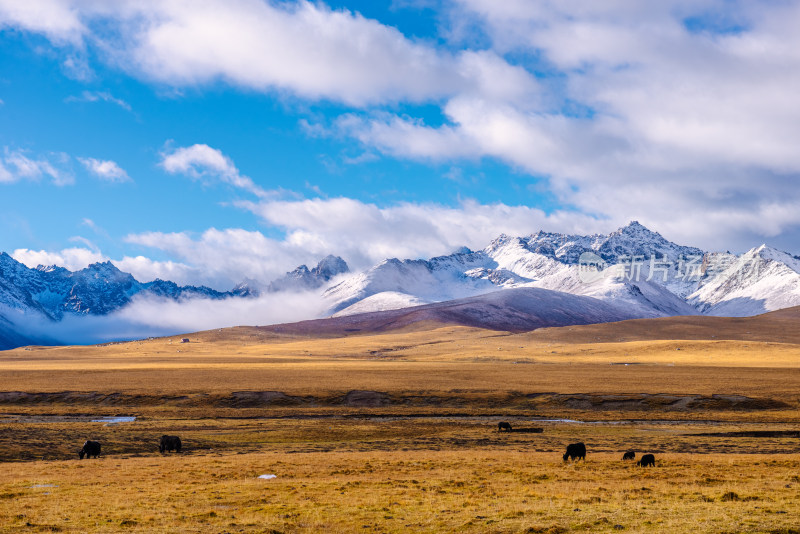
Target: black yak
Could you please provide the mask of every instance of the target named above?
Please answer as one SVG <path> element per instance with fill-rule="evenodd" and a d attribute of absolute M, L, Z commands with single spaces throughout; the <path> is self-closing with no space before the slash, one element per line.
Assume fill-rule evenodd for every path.
<path fill-rule="evenodd" d="M 565 454 L 563 456 L 563 460 L 567 462 L 567 459 L 574 460 L 581 459 L 585 461 L 586 453 L 586 448 L 583 442 L 568 444 Z"/>
<path fill-rule="evenodd" d="M 635 458 L 635 452 L 631 450 L 628 450 L 630 451 L 625 452 L 622 459 L 625 460 L 634 460 Z"/>
<path fill-rule="evenodd" d="M 79 452 L 79 458 L 82 460 L 86 455 L 87 459 L 93 456 L 96 458 L 98 457 L 101 451 L 101 444 L 96 441 L 87 440 Z"/>
<path fill-rule="evenodd" d="M 641 457 L 641 458 L 637 463 L 637 465 L 644 467 L 653 466 L 655 466 L 655 462 L 654 455 L 652 454 L 646 454 Z"/>
<path fill-rule="evenodd" d="M 177 436 L 173 436 L 163 435 L 160 439 L 159 450 L 162 454 L 166 451 L 173 451 L 180 453 L 182 445 L 180 438 Z"/>
<path fill-rule="evenodd" d="M 510 432 L 512 431 L 512 427 L 510 423 L 504 421 L 498 423 L 498 432 L 504 431 Z"/>

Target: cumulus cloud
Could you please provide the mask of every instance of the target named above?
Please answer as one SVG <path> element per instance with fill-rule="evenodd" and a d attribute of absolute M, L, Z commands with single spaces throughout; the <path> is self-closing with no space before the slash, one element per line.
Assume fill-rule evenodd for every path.
<path fill-rule="evenodd" d="M 800 155 L 793 142 L 800 134 L 800 110 L 790 102 L 794 94 L 786 88 L 800 85 L 800 57 L 794 51 L 799 38 L 793 29 L 800 19 L 798 2 L 772 4 L 769 9 L 756 9 L 745 2 L 687 2 L 680 0 L 645 5 L 634 2 L 595 3 L 549 2 L 493 2 L 486 0 L 459 0 L 453 18 L 482 27 L 497 54 L 528 54 L 530 69 L 551 73 L 547 80 L 526 92 L 534 97 L 526 106 L 519 99 L 463 92 L 446 100 L 442 109 L 448 121 L 440 126 L 427 126 L 422 120 L 380 112 L 348 114 L 335 123 L 338 130 L 389 156 L 433 161 L 496 158 L 533 176 L 546 176 L 551 192 L 564 204 L 609 220 L 621 213 L 671 233 L 677 240 L 711 248 L 744 247 L 780 234 L 800 236 L 800 188 Z"/>
<path fill-rule="evenodd" d="M 116 162 L 109 160 L 100 160 L 93 158 L 86 158 L 78 157 L 78 159 L 83 166 L 94 175 L 104 181 L 115 183 L 130 181 L 130 178 L 125 170 L 120 167 Z"/>
<path fill-rule="evenodd" d="M 93 263 L 102 262 L 109 260 L 101 252 L 87 248 L 81 247 L 72 247 L 56 252 L 42 250 L 18 249 L 14 250 L 11 256 L 16 260 L 30 268 L 34 268 L 40 265 L 45 266 L 55 265 L 74 271 L 82 269 Z"/>
<path fill-rule="evenodd" d="M 14 0 L 0 0 L 0 27 L 6 27 L 23 28 L 30 31 L 44 34 L 50 39 L 60 44 L 69 44 L 77 46 L 81 46 L 86 29 L 75 6 L 70 3 L 59 0 L 36 0 L 28 2 L 21 2 Z"/>
<path fill-rule="evenodd" d="M 159 261 L 139 255 L 134 257 L 126 256 L 119 260 L 111 261 L 120 271 L 131 273 L 135 279 L 141 282 L 149 282 L 158 279 L 172 281 L 180 285 L 201 285 L 204 277 L 199 268 L 183 263 L 170 260 Z M 230 289 L 229 285 L 221 289 Z"/>
<path fill-rule="evenodd" d="M 346 9 L 331 9 L 322 3 L 249 0 L 192 2 L 177 0 L 123 0 L 111 3 L 70 0 L 40 0 L 24 10 L 5 0 L 6 10 L 0 10 L 0 24 L 46 35 L 55 44 L 80 50 L 93 46 L 98 48 L 104 61 L 145 79 L 178 87 L 194 86 L 220 81 L 250 90 L 287 92 L 304 98 L 334 100 L 361 107 L 389 102 L 438 100 L 461 92 L 485 94 L 493 98 L 533 99 L 536 89 L 535 77 L 490 51 L 453 52 L 409 39 L 396 29 Z M 46 24 L 35 17 L 51 8 L 65 18 Z M 87 93 L 81 98 L 117 101 L 104 93 Z"/>
<path fill-rule="evenodd" d="M 267 283 L 302 263 L 314 263 L 322 258 L 314 251 L 310 251 L 291 246 L 280 240 L 272 239 L 259 232 L 240 229 L 220 229 L 210 228 L 197 237 L 189 232 L 149 232 L 125 236 L 126 242 L 162 251 L 180 260 L 181 265 L 192 266 L 176 271 L 183 277 L 169 278 L 183 283 L 204 284 L 218 289 L 227 290 L 247 278 Z M 146 267 L 146 260 L 138 260 L 142 268 Z M 132 261 L 125 266 L 133 266 Z"/>
<path fill-rule="evenodd" d="M 745 247 L 773 236 L 800 237 L 800 153 L 794 145 L 800 134 L 800 111 L 791 88 L 800 86 L 799 2 L 764 3 L 720 0 L 584 2 L 452 0 L 449 25 L 438 37 L 451 39 L 446 47 L 409 38 L 396 29 L 346 10 L 332 9 L 321 3 L 248 0 L 195 2 L 157 1 L 84 2 L 77 0 L 43 0 L 22 4 L 0 0 L 0 25 L 38 33 L 77 58 L 93 57 L 144 80 L 179 88 L 218 83 L 250 91 L 276 92 L 310 100 L 329 99 L 351 106 L 331 127 L 299 122 L 310 136 L 342 135 L 358 140 L 367 153 L 439 162 L 495 158 L 530 176 L 544 177 L 550 194 L 588 219 L 621 222 L 636 218 L 679 241 L 709 248 Z M 285 211 L 217 149 L 199 144 L 165 153 L 162 165 L 167 171 L 223 181 L 262 198 L 250 207 L 272 223 L 287 229 L 290 238 L 321 251 L 333 238 L 266 214 Z M 445 123 L 431 126 L 418 117 L 397 114 L 396 102 L 440 105 Z M 15 181 L 23 175 L 14 164 L 2 161 L 0 182 Z M 355 257 L 372 257 L 352 245 Z M 398 209 L 366 207 L 362 213 Z"/>
<path fill-rule="evenodd" d="M 232 161 L 219 150 L 204 144 L 196 144 L 188 147 L 180 147 L 168 153 L 162 154 L 162 160 L 160 164 L 167 172 L 174 174 L 178 173 L 201 179 L 216 178 L 233 186 L 261 197 L 269 196 L 269 193 L 255 184 L 252 179 L 241 174 Z"/>
<path fill-rule="evenodd" d="M 522 206 L 510 206 L 502 203 L 484 204 L 469 200 L 454 208 L 434 203 L 426 204 L 404 203 L 383 207 L 348 198 L 339 197 L 330 199 L 311 199 L 296 201 L 270 201 L 259 203 L 240 202 L 240 206 L 250 210 L 272 225 L 284 228 L 286 232 L 284 246 L 307 252 L 316 257 L 331 253 L 341 254 L 355 268 L 366 268 L 386 258 L 426 258 L 449 253 L 463 245 L 480 250 L 501 233 L 513 235 L 527 235 L 542 228 L 566 231 L 585 231 L 612 223 L 598 221 L 591 217 L 564 211 L 548 214 L 539 209 Z"/>

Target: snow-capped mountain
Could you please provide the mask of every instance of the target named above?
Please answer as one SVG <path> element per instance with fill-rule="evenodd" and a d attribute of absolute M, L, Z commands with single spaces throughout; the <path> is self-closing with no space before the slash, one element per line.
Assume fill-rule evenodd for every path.
<path fill-rule="evenodd" d="M 251 279 L 247 279 L 237 285 L 232 291 L 238 295 L 256 297 L 262 294 L 286 291 L 307 291 L 317 289 L 325 285 L 337 276 L 349 272 L 349 268 L 347 264 L 341 257 L 329 255 L 324 258 L 314 267 L 310 269 L 305 265 L 301 265 L 277 279 L 267 283 Z"/>
<path fill-rule="evenodd" d="M 763 245 L 739 256 L 726 252 L 707 252 L 673 243 L 635 221 L 611 233 L 585 236 L 540 232 L 523 237 L 501 235 L 481 250 L 474 251 L 464 247 L 448 255 L 427 259 L 387 259 L 364 271 L 351 272 L 342 257 L 328 256 L 311 269 L 304 265 L 271 282 L 247 280 L 226 293 L 205 287 L 183 286 L 164 280 L 142 283 L 109 262 L 94 264 L 75 273 L 55 266 L 31 269 L 0 252 L 0 349 L 35 341 L 20 324 L 31 315 L 57 322 L 67 316 L 104 316 L 127 307 L 136 296 L 154 296 L 169 300 L 244 298 L 282 294 L 317 295 L 324 301 L 330 315 L 343 318 L 349 315 L 391 310 L 469 298 L 515 288 L 527 288 L 591 298 L 583 303 L 600 301 L 626 317 L 640 318 L 695 314 L 745 316 L 800 305 L 800 259 Z M 536 298 L 532 302 L 561 302 L 557 299 Z"/>
<path fill-rule="evenodd" d="M 749 315 L 800 304 L 800 262 L 790 255 L 762 247 L 773 252 L 749 252 L 739 257 L 729 253 L 709 253 L 696 248 L 676 245 L 635 221 L 611 234 L 584 236 L 539 232 L 526 237 L 500 236 L 481 251 L 460 250 L 450 255 L 424 260 L 386 260 L 327 289 L 325 295 L 336 316 L 382 310 L 466 297 L 514 287 L 536 287 L 590 297 L 624 306 L 639 318 L 706 313 L 739 316 Z M 751 269 L 758 275 L 743 276 L 743 269 Z M 587 264 L 597 267 L 587 271 Z"/>
<path fill-rule="evenodd" d="M 798 305 L 800 296 L 800 260 L 790 255 L 772 248 L 762 245 L 730 261 L 722 272 L 711 278 L 696 291 L 689 296 L 689 300 L 702 314 L 720 316 L 747 316 Z"/>
<path fill-rule="evenodd" d="M 316 267 L 310 269 L 305 265 L 301 265 L 281 278 L 272 281 L 267 287 L 267 291 L 274 292 L 290 290 L 296 291 L 299 290 L 307 290 L 320 288 L 336 276 L 350 271 L 346 262 L 338 256 L 328 255 L 319 262 Z"/>
<path fill-rule="evenodd" d="M 86 315 L 105 315 L 124 307 L 136 295 L 141 294 L 176 299 L 195 297 L 218 299 L 235 295 L 231 292 L 219 292 L 207 287 L 179 286 L 172 281 L 157 280 L 145 283 L 138 282 L 131 274 L 122 272 L 110 262 L 91 264 L 87 268 L 74 272 L 55 266 L 41 266 L 31 269 L 18 262 L 5 253 L 0 253 L 0 304 L 8 309 L 40 314 L 51 320 L 61 320 L 65 314 Z"/>

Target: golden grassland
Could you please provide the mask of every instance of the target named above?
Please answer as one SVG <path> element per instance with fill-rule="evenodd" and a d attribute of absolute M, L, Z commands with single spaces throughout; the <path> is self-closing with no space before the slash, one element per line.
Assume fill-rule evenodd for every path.
<path fill-rule="evenodd" d="M 194 455 L 138 458 L 110 457 L 89 461 L 62 461 L 8 464 L 0 475 L 0 531 L 260 532 L 590 532 L 796 532 L 800 512 L 798 458 L 786 455 L 713 455 L 661 454 L 656 468 L 642 469 L 609 453 L 591 454 L 585 463 L 564 465 L 557 455 L 519 450 L 495 451 L 414 451 L 280 453 L 266 452 L 237 455 Z M 276 474 L 273 480 L 257 479 L 260 474 Z"/>
<path fill-rule="evenodd" d="M 549 329 L 517 334 L 443 325 L 421 325 L 394 332 L 325 337 L 282 334 L 251 326 L 192 334 L 190 343 L 179 343 L 182 336 L 90 347 L 32 347 L 0 353 L 0 531 L 201 532 L 799 532 L 800 497 L 800 344 L 787 325 L 724 321 L 686 327 L 692 340 L 665 333 L 687 325 L 674 321 Z M 656 454 L 657 468 L 644 469 L 619 460 L 627 448 Z M 586 463 L 562 464 L 564 445 L 582 439 L 590 450 Z M 181 435 L 185 452 L 160 456 L 156 449 L 159 435 Z M 86 438 L 104 443 L 99 460 L 77 460 L 77 450 Z M 88 415 L 137 415 L 135 422 L 108 425 L 90 422 Z M 516 432 L 497 433 L 499 420 L 511 421 Z M 278 475 L 273 481 L 256 478 L 266 472 Z"/>
<path fill-rule="evenodd" d="M 654 390 L 686 392 L 688 386 L 697 386 L 692 392 L 710 392 L 731 387 L 754 394 L 779 388 L 788 375 L 800 377 L 800 344 L 733 340 L 637 341 L 597 343 L 542 342 L 535 334 L 511 334 L 461 327 L 441 327 L 432 330 L 323 339 L 274 336 L 261 337 L 244 328 L 194 335 L 191 343 L 180 343 L 180 338 L 166 338 L 93 347 L 36 347 L 0 352 L 0 366 L 5 390 L 33 391 L 96 390 L 168 392 L 208 392 L 241 389 L 276 390 L 295 393 L 358 389 L 446 391 L 452 389 L 521 390 L 551 386 L 547 391 L 595 391 L 601 388 L 609 392 Z M 756 379 L 742 381 L 740 367 Z"/>

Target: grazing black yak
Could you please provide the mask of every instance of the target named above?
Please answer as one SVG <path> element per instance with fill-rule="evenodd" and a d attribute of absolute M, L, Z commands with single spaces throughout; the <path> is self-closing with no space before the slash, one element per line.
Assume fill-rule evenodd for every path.
<path fill-rule="evenodd" d="M 79 452 L 79 458 L 82 460 L 86 455 L 87 459 L 93 456 L 96 458 L 98 457 L 101 451 L 101 444 L 96 441 L 87 440 Z"/>
<path fill-rule="evenodd" d="M 565 454 L 563 456 L 563 460 L 567 462 L 567 459 L 574 460 L 581 459 L 585 461 L 586 453 L 586 448 L 583 442 L 568 444 Z"/>
<path fill-rule="evenodd" d="M 652 454 L 646 454 L 641 457 L 641 458 L 637 463 L 637 465 L 644 467 L 651 466 L 655 466 L 655 462 L 654 455 Z"/>
<path fill-rule="evenodd" d="M 625 452 L 622 459 L 625 460 L 634 460 L 635 458 L 635 452 L 632 450 L 628 450 L 630 451 Z"/>
<path fill-rule="evenodd" d="M 179 436 L 173 436 L 163 435 L 160 439 L 159 450 L 162 454 L 166 451 L 173 451 L 180 453 L 182 445 Z"/>
<path fill-rule="evenodd" d="M 510 423 L 504 421 L 498 423 L 498 432 L 504 431 L 510 432 L 512 431 L 512 427 Z"/>

